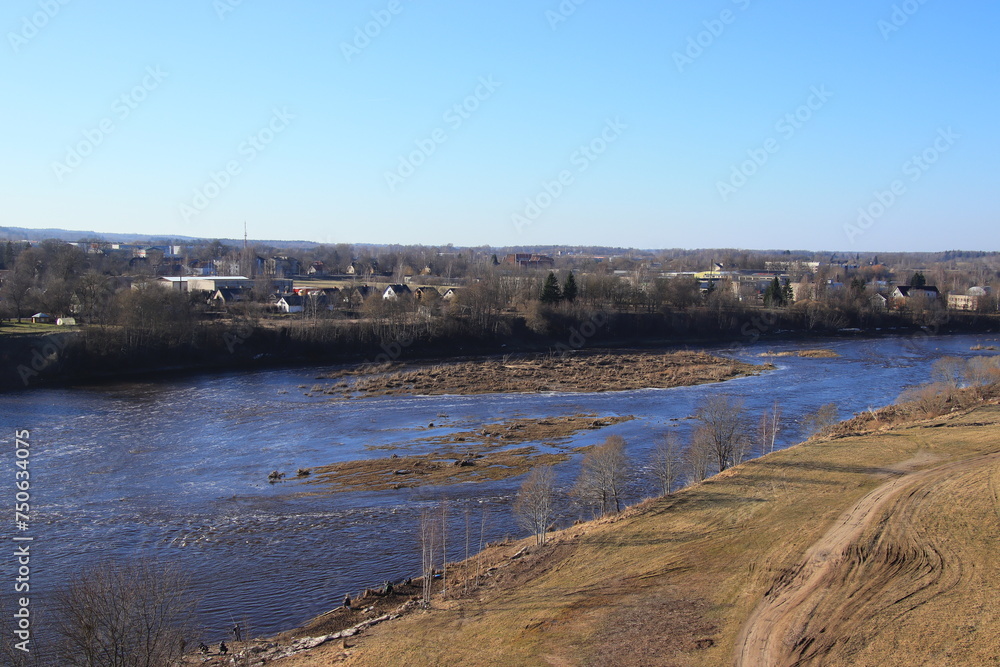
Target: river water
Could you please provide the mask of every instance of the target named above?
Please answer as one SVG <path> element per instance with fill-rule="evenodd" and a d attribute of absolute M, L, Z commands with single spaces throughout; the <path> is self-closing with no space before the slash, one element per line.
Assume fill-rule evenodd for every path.
<path fill-rule="evenodd" d="M 32 446 L 32 591 L 43 597 L 70 581 L 81 568 L 100 561 L 151 557 L 180 566 L 194 581 L 206 638 L 222 637 L 234 619 L 248 619 L 255 635 L 289 628 L 338 605 L 344 594 L 419 572 L 416 530 L 421 510 L 448 501 L 454 559 L 464 556 L 467 515 L 475 546 L 484 523 L 486 541 L 520 535 L 508 508 L 520 480 L 377 492 L 310 494 L 314 488 L 295 479 L 269 485 L 267 473 L 388 454 L 371 446 L 404 448 L 428 434 L 428 423 L 435 422 L 434 435 L 473 428 L 497 419 L 595 413 L 602 415 L 635 415 L 635 420 L 596 431 L 582 431 L 567 441 L 573 447 L 597 443 L 612 433 L 622 435 L 636 464 L 646 460 L 658 434 L 674 430 L 684 442 L 691 426 L 687 418 L 707 396 L 721 392 L 740 398 L 753 416 L 778 400 L 785 424 L 778 443 L 784 447 L 802 439 L 801 418 L 825 403 L 836 402 L 842 419 L 870 407 L 891 403 L 905 387 L 927 381 L 933 361 L 948 354 L 963 357 L 995 353 L 970 351 L 984 337 L 956 336 L 937 338 L 841 339 L 823 342 L 763 344 L 708 350 L 760 364 L 762 353 L 825 347 L 840 353 L 837 359 L 775 357 L 776 370 L 759 376 L 693 387 L 608 393 L 405 397 L 382 397 L 337 401 L 309 391 L 322 369 L 271 370 L 63 389 L 43 389 L 0 395 L 0 442 L 12 444 L 14 429 L 30 429 Z M 579 455 L 557 467 L 557 483 L 568 488 L 579 467 Z M 652 487 L 637 481 L 630 502 L 648 495 Z M 14 562 L 6 557 L 2 568 L 12 582 Z M 13 456 L 4 456 L 10 470 L 2 476 L 13 478 Z M 0 532 L 8 545 L 10 531 L 5 524 Z"/>

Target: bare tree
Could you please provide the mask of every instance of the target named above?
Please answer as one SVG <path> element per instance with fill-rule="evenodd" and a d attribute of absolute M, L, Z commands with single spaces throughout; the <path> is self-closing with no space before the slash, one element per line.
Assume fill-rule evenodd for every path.
<path fill-rule="evenodd" d="M 837 422 L 838 410 L 836 403 L 829 403 L 823 405 L 814 412 L 808 414 L 803 417 L 803 424 L 810 436 L 818 434 L 823 432 L 832 426 Z"/>
<path fill-rule="evenodd" d="M 700 436 L 708 441 L 715 456 L 719 472 L 741 461 L 746 451 L 746 430 L 744 426 L 743 401 L 724 395 L 711 396 L 697 411 L 694 418 L 702 423 L 696 430 Z"/>
<path fill-rule="evenodd" d="M 931 376 L 933 381 L 942 383 L 947 385 L 954 389 L 957 389 L 963 386 L 966 380 L 966 370 L 967 366 L 966 361 L 960 358 L 951 356 L 947 356 L 937 360 L 932 366 Z"/>
<path fill-rule="evenodd" d="M 470 552 L 471 515 L 470 507 L 466 506 L 464 511 L 465 525 L 465 550 L 464 565 L 465 569 L 464 576 L 464 594 L 468 596 L 469 590 L 469 576 L 470 564 L 469 560 Z"/>
<path fill-rule="evenodd" d="M 651 471 L 659 486 L 661 495 L 665 496 L 670 494 L 681 476 L 681 462 L 680 449 L 675 435 L 671 433 L 662 435 L 658 438 L 656 446 L 652 454 L 650 464 Z"/>
<path fill-rule="evenodd" d="M 57 649 L 60 665 L 86 667 L 166 667 L 173 664 L 183 651 L 185 638 L 191 630 L 195 606 L 187 584 L 187 579 L 178 569 L 157 567 L 148 561 L 124 564 L 101 564 L 85 572 L 73 583 L 56 597 L 56 631 L 61 639 Z"/>
<path fill-rule="evenodd" d="M 521 527 L 531 531 L 535 536 L 537 545 L 544 545 L 547 540 L 547 531 L 552 519 L 554 511 L 554 475 L 551 466 L 535 467 L 525 480 L 517 494 L 513 506 L 515 517 Z"/>
<path fill-rule="evenodd" d="M 481 526 L 479 542 L 479 548 L 477 554 L 477 566 L 476 583 L 478 587 L 481 575 L 482 554 L 485 543 L 485 527 L 487 522 L 488 510 L 486 506 L 483 506 L 481 514 Z"/>
<path fill-rule="evenodd" d="M 781 410 L 777 400 L 775 400 L 771 408 L 767 409 L 761 416 L 758 427 L 758 432 L 760 444 L 760 453 L 763 455 L 773 452 L 777 436 L 781 429 Z"/>
<path fill-rule="evenodd" d="M 966 386 L 983 386 L 1000 382 L 1000 357 L 992 357 L 978 356 L 966 361 L 962 370 L 962 377 Z"/>
<path fill-rule="evenodd" d="M 708 477 L 714 457 L 714 451 L 711 439 L 704 426 L 695 429 L 690 445 L 685 451 L 683 457 L 683 463 L 689 483 L 696 483 L 702 481 Z"/>
<path fill-rule="evenodd" d="M 433 579 L 441 524 L 439 516 L 431 509 L 427 508 L 421 512 L 419 527 L 419 540 L 421 551 L 422 573 L 422 602 L 425 606 L 429 604 L 433 587 Z"/>
<path fill-rule="evenodd" d="M 616 512 L 621 511 L 621 500 L 629 464 L 625 449 L 625 440 L 621 436 L 613 435 L 607 438 L 604 443 L 593 448 L 584 457 L 580 475 L 574 487 L 573 493 L 582 504 L 595 508 L 602 517 L 612 509 Z"/>
<path fill-rule="evenodd" d="M 440 520 L 441 524 L 440 528 L 441 542 L 442 582 L 443 597 L 447 598 L 447 544 L 448 522 L 448 505 L 446 500 L 442 499 L 440 506 Z"/>

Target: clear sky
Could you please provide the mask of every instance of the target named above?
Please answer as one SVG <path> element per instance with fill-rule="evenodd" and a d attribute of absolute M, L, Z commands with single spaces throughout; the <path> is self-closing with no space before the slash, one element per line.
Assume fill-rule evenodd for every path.
<path fill-rule="evenodd" d="M 246 220 L 251 237 L 316 241 L 477 245 L 588 244 L 645 247 L 723 247 L 867 250 L 1000 249 L 997 203 L 1000 81 L 1000 6 L 995 2 L 952 0 L 718 0 L 698 3 L 626 0 L 364 1 L 177 0 L 160 3 L 113 0 L 6 0 L 0 10 L 3 141 L 0 180 L 4 205 L 0 225 L 239 238 Z"/>

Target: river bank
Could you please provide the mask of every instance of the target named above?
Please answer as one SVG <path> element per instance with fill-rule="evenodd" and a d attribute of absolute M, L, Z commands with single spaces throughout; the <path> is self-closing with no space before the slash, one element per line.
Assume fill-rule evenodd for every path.
<path fill-rule="evenodd" d="M 763 311 L 739 325 L 697 332 L 681 330 L 665 333 L 638 315 L 618 316 L 586 339 L 572 325 L 562 334 L 539 334 L 528 329 L 522 321 L 514 321 L 509 335 L 491 338 L 460 336 L 437 338 L 412 337 L 399 340 L 340 341 L 319 336 L 310 339 L 308 327 L 246 327 L 236 324 L 209 324 L 193 333 L 188 342 L 170 347 L 128 352 L 88 341 L 86 326 L 73 331 L 0 335 L 0 393 L 35 387 L 66 387 L 112 383 L 125 380 L 140 381 L 174 379 L 232 372 L 305 368 L 326 365 L 352 366 L 401 362 L 479 361 L 511 354 L 569 353 L 587 349 L 681 349 L 731 345 L 735 347 L 786 342 L 909 337 L 918 340 L 941 335 L 979 334 L 988 335 L 1000 333 L 1000 317 L 955 313 L 931 326 L 904 325 L 861 329 L 817 330 L 789 328 Z"/>

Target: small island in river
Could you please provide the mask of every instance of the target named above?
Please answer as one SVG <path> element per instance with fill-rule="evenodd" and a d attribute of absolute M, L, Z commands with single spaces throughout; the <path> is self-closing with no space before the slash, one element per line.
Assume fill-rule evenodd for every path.
<path fill-rule="evenodd" d="M 643 351 L 616 353 L 597 351 L 562 355 L 534 355 L 404 367 L 400 364 L 385 364 L 376 367 L 362 366 L 352 370 L 340 370 L 322 375 L 320 379 L 337 379 L 341 381 L 323 391 L 328 394 L 339 394 L 346 397 L 409 395 L 460 395 L 494 393 L 589 392 L 622 391 L 650 388 L 667 388 L 713 382 L 757 374 L 775 367 L 770 364 L 756 365 L 694 351 Z M 346 381 L 348 376 L 357 376 L 353 384 Z"/>

